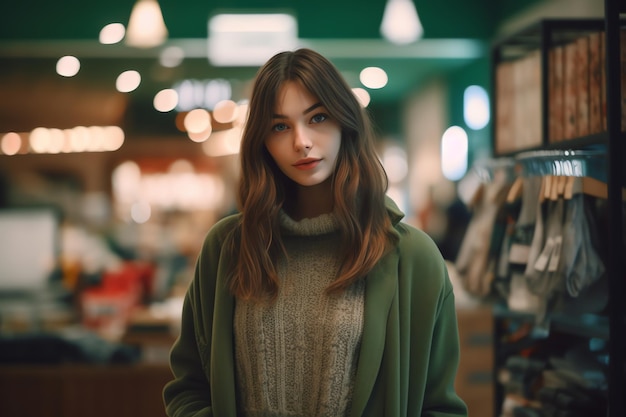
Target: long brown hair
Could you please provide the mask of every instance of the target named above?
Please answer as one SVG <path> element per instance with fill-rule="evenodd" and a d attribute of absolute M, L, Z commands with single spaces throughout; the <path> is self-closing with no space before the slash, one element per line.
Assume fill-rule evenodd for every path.
<path fill-rule="evenodd" d="M 333 64 L 317 52 L 305 48 L 294 51 L 281 52 L 271 58 L 257 73 L 249 104 L 249 113 L 240 148 L 241 173 L 238 194 L 239 208 L 242 214 L 238 228 L 231 237 L 230 248 L 235 255 L 233 259 L 231 289 L 236 296 L 246 299 L 274 299 L 278 292 L 279 282 L 275 267 L 275 259 L 284 250 L 278 220 L 278 215 L 283 203 L 292 194 L 293 184 L 277 167 L 264 145 L 266 137 L 270 131 L 277 93 L 285 81 L 294 81 L 299 83 L 318 99 L 341 128 L 342 136 L 340 150 L 332 180 L 334 199 L 334 213 L 339 222 L 343 263 L 336 278 L 327 288 L 328 292 L 340 291 L 368 273 L 385 253 L 395 239 L 395 235 L 390 232 L 390 221 L 385 208 L 385 195 L 388 184 L 386 175 L 375 150 L 375 134 L 366 110 L 361 106 L 351 89 Z"/>

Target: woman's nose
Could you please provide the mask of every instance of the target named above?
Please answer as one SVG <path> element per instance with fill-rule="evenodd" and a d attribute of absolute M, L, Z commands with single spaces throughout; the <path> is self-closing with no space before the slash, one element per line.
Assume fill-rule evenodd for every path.
<path fill-rule="evenodd" d="M 309 133 L 306 128 L 301 126 L 297 126 L 294 130 L 294 150 L 299 151 L 306 149 L 310 149 L 312 146 L 312 142 Z"/>

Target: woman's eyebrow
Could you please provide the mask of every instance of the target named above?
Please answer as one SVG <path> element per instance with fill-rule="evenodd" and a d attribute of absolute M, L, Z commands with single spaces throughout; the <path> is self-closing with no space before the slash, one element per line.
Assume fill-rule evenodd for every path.
<path fill-rule="evenodd" d="M 322 106 L 322 104 L 321 102 L 317 102 L 303 111 L 302 113 L 303 115 L 308 113 L 316 109 L 317 108 Z M 287 117 L 286 115 L 278 114 L 273 114 L 272 118 L 279 119 L 286 119 Z"/>
<path fill-rule="evenodd" d="M 317 102 L 308 108 L 304 110 L 302 114 L 306 114 L 316 109 L 317 108 L 322 106 L 321 102 Z"/>

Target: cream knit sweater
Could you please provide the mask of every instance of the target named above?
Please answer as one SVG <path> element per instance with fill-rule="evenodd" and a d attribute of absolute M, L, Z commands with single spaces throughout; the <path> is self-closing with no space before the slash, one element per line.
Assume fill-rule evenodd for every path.
<path fill-rule="evenodd" d="M 277 301 L 272 304 L 259 304 L 237 301 L 235 311 L 234 324 L 238 390 L 238 407 L 242 416 L 249 417 L 338 417 L 347 415 L 350 405 L 363 326 L 364 283 L 360 281 L 341 294 L 328 297 L 323 290 L 335 278 L 340 262 L 336 219 L 330 214 L 296 222 L 281 212 L 281 223 L 289 259 L 279 259 L 277 266 L 282 285 Z"/>

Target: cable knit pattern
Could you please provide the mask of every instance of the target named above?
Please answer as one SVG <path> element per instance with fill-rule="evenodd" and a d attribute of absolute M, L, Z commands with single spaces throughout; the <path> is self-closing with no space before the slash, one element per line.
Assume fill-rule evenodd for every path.
<path fill-rule="evenodd" d="M 316 218 L 295 221 L 282 212 L 280 220 L 289 259 L 279 259 L 277 266 L 283 284 L 276 302 L 272 304 L 259 304 L 237 301 L 234 320 L 239 406 L 243 417 L 338 417 L 347 415 L 350 405 L 363 326 L 364 282 L 360 281 L 341 294 L 329 296 L 323 291 L 335 277 L 340 264 L 337 224 L 334 215 L 326 214 Z"/>

